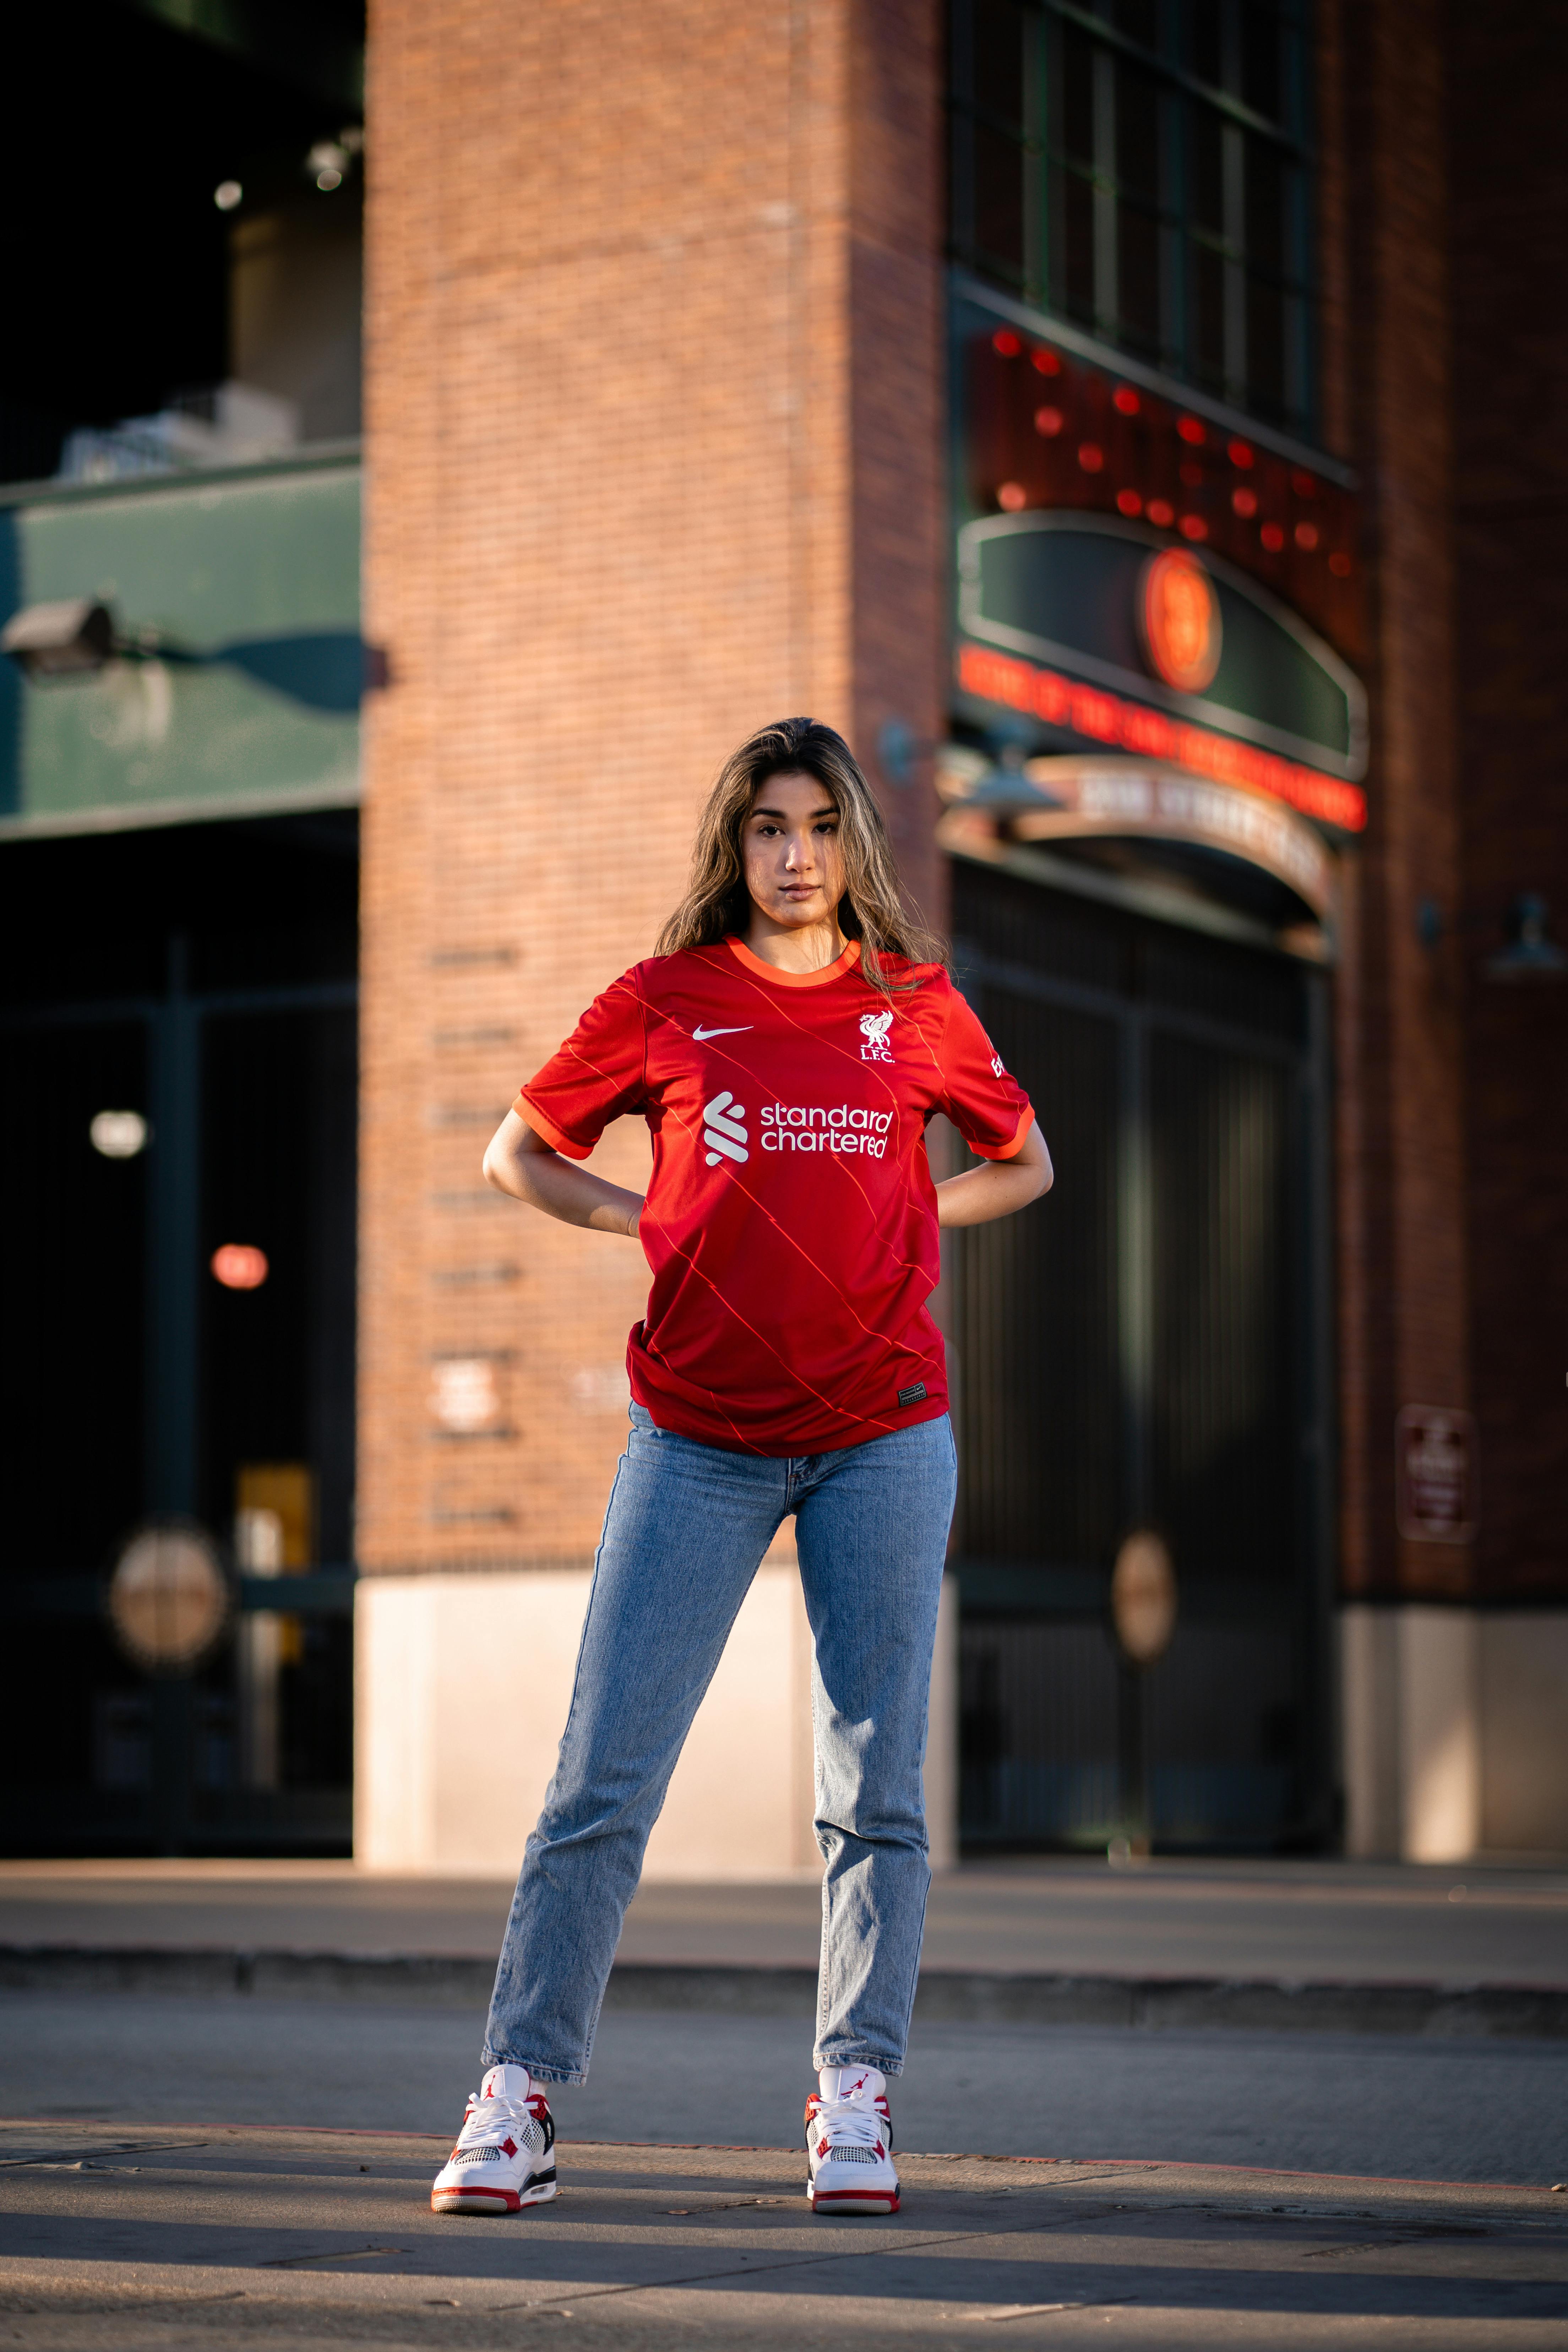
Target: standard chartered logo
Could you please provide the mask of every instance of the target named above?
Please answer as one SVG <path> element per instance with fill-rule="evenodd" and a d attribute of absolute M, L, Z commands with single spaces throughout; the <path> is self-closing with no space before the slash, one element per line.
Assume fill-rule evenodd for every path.
<path fill-rule="evenodd" d="M 762 1150 L 773 1152 L 801 1151 L 884 1158 L 894 1114 L 858 1106 L 787 1106 L 775 1102 L 762 1108 Z"/>
<path fill-rule="evenodd" d="M 704 1106 L 704 1143 L 708 1147 L 706 1163 L 710 1168 L 717 1165 L 721 1157 L 742 1163 L 748 1160 L 748 1132 L 743 1123 L 745 1117 L 744 1108 L 735 1103 L 731 1091 L 723 1090 Z"/>

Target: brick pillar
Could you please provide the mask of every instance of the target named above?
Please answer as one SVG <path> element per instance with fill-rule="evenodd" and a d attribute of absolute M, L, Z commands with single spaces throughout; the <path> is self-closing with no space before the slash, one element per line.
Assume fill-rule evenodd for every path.
<path fill-rule="evenodd" d="M 579 1570 L 590 1559 L 625 1423 L 624 1349 L 647 1283 L 637 1246 L 548 1223 L 485 1191 L 481 1147 L 515 1091 L 609 979 L 647 952 L 684 881 L 694 815 L 723 755 L 762 721 L 807 709 L 863 738 L 889 709 L 934 735 L 938 677 L 939 61 L 935 6 L 807 0 L 776 10 L 665 0 L 631 11 L 575 0 L 522 12 L 499 0 L 372 0 L 369 44 L 365 603 L 367 634 L 391 662 L 365 726 L 360 1561 L 372 1577 Z M 634 1186 L 647 1166 L 644 1129 L 614 1129 L 594 1166 Z M 929 765 L 894 809 L 911 849 L 928 837 Z M 442 1383 L 490 1409 L 468 1430 L 442 1423 Z M 931 865 L 910 877 L 930 901 Z"/>
<path fill-rule="evenodd" d="M 1402 1539 L 1394 1517 L 1394 1415 L 1404 1402 L 1468 1405 L 1468 1281 L 1466 1235 L 1462 982 L 1453 919 L 1461 890 L 1454 664 L 1450 318 L 1443 10 L 1433 0 L 1341 4 L 1324 9 L 1329 418 L 1363 479 L 1373 741 L 1370 824 L 1347 900 L 1351 930 L 1340 982 L 1342 1540 L 1351 1844 L 1362 1851 L 1397 1849 L 1430 1859 L 1468 1850 L 1478 1830 L 1476 1774 L 1439 1771 L 1436 1755 L 1474 1751 L 1474 1625 L 1467 1611 L 1420 1605 L 1462 1601 L 1473 1585 L 1470 1547 Z M 1379 1631 L 1366 1606 L 1402 1605 L 1402 1632 Z M 1436 943 L 1422 939 L 1423 901 L 1438 918 Z"/>

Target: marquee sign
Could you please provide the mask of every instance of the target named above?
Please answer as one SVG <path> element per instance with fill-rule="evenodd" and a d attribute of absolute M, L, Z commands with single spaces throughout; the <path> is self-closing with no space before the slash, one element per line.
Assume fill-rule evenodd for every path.
<path fill-rule="evenodd" d="M 960 690 L 976 693 L 977 673 L 963 665 L 965 641 L 991 646 L 1104 688 L 1137 705 L 1169 713 L 1206 734 L 1257 747 L 1292 766 L 1352 782 L 1365 772 L 1367 707 L 1359 681 L 1328 646 L 1259 584 L 1218 557 L 1168 547 L 1143 524 L 1079 512 L 1026 513 L 974 520 L 958 531 Z M 1364 824 L 1364 798 L 1342 793 L 1308 813 L 1352 832 Z M 1263 766 L 1244 780 L 1260 790 L 1277 789 L 1274 770 Z M 1186 751 L 1161 754 L 1194 765 Z M 1299 793 L 1285 788 L 1279 795 L 1304 805 Z"/>
<path fill-rule="evenodd" d="M 995 775 L 984 782 L 980 767 L 939 766 L 938 784 L 950 805 L 938 834 L 948 847 L 988 857 L 1000 823 L 1011 841 L 1036 844 L 1101 836 L 1139 836 L 1184 842 L 1243 859 L 1285 883 L 1320 921 L 1331 920 L 1335 908 L 1335 860 L 1318 829 L 1268 795 L 1205 781 L 1160 765 L 1126 758 L 1054 757 L 1029 761 L 1016 776 Z"/>
<path fill-rule="evenodd" d="M 1353 645 L 1360 593 L 1353 490 L 1342 470 L 1236 425 L 1130 363 L 1121 377 L 1070 331 L 1033 327 L 1016 304 L 991 314 L 963 288 L 954 302 L 956 562 L 952 706 L 959 739 L 989 745 L 990 761 L 1051 762 L 1065 787 L 1071 763 L 1088 797 L 1037 817 L 1042 828 L 1114 827 L 1114 802 L 1131 829 L 1211 843 L 1268 867 L 1313 907 L 1327 905 L 1322 835 L 1356 835 L 1366 824 L 1367 702 L 1358 677 L 1308 614 Z M 1102 813 L 1090 811 L 1091 773 L 1122 778 Z"/>

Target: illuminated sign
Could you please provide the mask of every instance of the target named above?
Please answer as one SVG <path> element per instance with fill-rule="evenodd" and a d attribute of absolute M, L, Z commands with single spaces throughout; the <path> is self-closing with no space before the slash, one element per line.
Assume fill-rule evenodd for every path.
<path fill-rule="evenodd" d="M 1128 362 L 1122 370 L 1068 327 L 1051 325 L 964 282 L 952 294 L 955 566 L 953 616 L 956 737 L 994 763 L 1111 751 L 1282 803 L 1321 827 L 1353 835 L 1367 825 L 1368 709 L 1365 689 L 1340 650 L 1361 643 L 1363 619 L 1353 483 L 1344 468 Z"/>
<path fill-rule="evenodd" d="M 950 805 L 939 824 L 939 839 L 952 851 L 988 858 L 994 840 L 1042 844 L 1099 836 L 1134 836 L 1189 843 L 1244 859 L 1284 882 L 1321 922 L 1332 919 L 1336 904 L 1336 860 L 1317 829 L 1275 800 L 1131 759 L 1114 756 L 1040 758 L 1005 774 L 969 761 L 938 761 L 937 787 Z"/>
<path fill-rule="evenodd" d="M 961 643 L 956 652 L 955 680 L 962 694 L 1040 720 L 1044 725 L 1281 800 L 1321 824 L 1350 833 L 1364 829 L 1367 813 L 1364 791 L 1258 749 L 1177 719 L 1167 714 L 980 646 Z"/>
<path fill-rule="evenodd" d="M 1219 667 L 1223 643 L 1223 625 L 1217 594 L 1201 562 L 1187 551 L 1164 548 L 1145 561 L 1138 593 L 1137 614 L 1142 643 L 1155 675 L 1183 692 L 1196 693 L 1210 686 Z"/>
<path fill-rule="evenodd" d="M 1168 549 L 1142 523 L 1071 511 L 1005 515 L 972 520 L 958 530 L 958 624 L 962 635 L 1179 716 L 1215 733 L 1235 736 L 1296 764 L 1358 782 L 1366 763 L 1366 701 L 1360 682 L 1330 646 L 1260 585 L 1219 558 Z M 1180 617 L 1184 650 L 1196 653 L 1205 593 L 1216 604 L 1216 665 L 1202 690 L 1174 684 L 1157 672 L 1142 624 L 1145 585 L 1162 554 L 1174 561 L 1157 571 L 1163 615 L 1173 626 Z M 1034 749 L 1071 749 L 1040 742 Z M 1182 573 L 1184 556 L 1195 568 Z"/>
<path fill-rule="evenodd" d="M 972 281 L 954 289 L 952 395 L 959 427 L 954 504 L 960 516 L 1077 509 L 1147 521 L 1169 544 L 1198 547 L 1249 572 L 1348 656 L 1357 653 L 1365 636 L 1357 499 L 1345 468 L 1321 454 L 1224 414 L 1140 365 L 1090 352 L 1077 331 L 1033 320 L 1023 307 Z"/>

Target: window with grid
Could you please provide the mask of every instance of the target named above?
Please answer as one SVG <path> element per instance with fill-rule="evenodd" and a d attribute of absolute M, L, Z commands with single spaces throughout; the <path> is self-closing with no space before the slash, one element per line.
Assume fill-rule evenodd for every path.
<path fill-rule="evenodd" d="M 952 0 L 953 244 L 956 258 L 989 280 L 1258 416 L 1305 432 L 1312 425 L 1310 273 L 1310 120 L 1305 0 Z"/>

